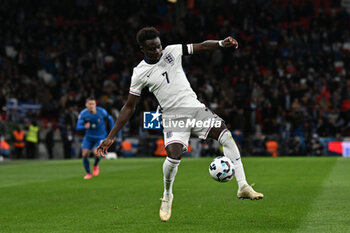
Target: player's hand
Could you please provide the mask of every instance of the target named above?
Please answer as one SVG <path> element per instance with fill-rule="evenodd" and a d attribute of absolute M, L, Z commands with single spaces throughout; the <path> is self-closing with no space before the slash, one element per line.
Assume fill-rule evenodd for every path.
<path fill-rule="evenodd" d="M 88 129 L 90 128 L 90 122 L 88 122 L 84 124 L 85 128 Z"/>
<path fill-rule="evenodd" d="M 234 46 L 236 50 L 238 47 L 238 42 L 233 38 L 229 36 L 230 37 L 228 37 L 223 40 L 222 41 L 223 46 L 226 47 L 230 47 Z"/>
<path fill-rule="evenodd" d="M 107 155 L 109 147 L 114 143 L 114 140 L 112 139 L 106 138 L 106 140 L 105 138 L 97 148 L 95 152 L 97 156 L 100 156 L 105 157 L 105 155 Z"/>

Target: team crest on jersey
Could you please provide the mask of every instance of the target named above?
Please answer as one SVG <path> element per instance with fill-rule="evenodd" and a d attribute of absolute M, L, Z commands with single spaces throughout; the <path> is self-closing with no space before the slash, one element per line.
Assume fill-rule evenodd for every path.
<path fill-rule="evenodd" d="M 165 56 L 164 61 L 165 59 L 165 62 L 170 64 L 173 65 L 174 65 L 175 60 L 173 56 L 171 55 L 173 54 L 167 54 L 169 55 Z"/>

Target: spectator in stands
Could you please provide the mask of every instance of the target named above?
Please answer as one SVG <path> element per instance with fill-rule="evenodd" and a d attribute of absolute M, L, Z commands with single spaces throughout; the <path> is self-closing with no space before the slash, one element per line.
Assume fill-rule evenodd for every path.
<path fill-rule="evenodd" d="M 37 145 L 39 141 L 39 128 L 36 121 L 32 121 L 28 128 L 28 130 L 26 134 L 26 151 L 27 159 L 33 159 L 37 157 Z"/>
<path fill-rule="evenodd" d="M 313 135 L 313 137 L 311 141 L 311 145 L 312 149 L 311 155 L 317 156 L 321 156 L 324 155 L 324 149 L 322 144 L 319 139 L 317 134 Z"/>
<path fill-rule="evenodd" d="M 266 151 L 271 154 L 272 157 L 277 157 L 278 155 L 278 142 L 271 137 L 269 137 L 266 143 Z"/>
<path fill-rule="evenodd" d="M 266 147 L 265 145 L 265 141 L 264 137 L 261 132 L 257 132 L 255 135 L 255 136 L 252 143 L 252 154 L 258 156 L 263 156 L 267 155 Z"/>
<path fill-rule="evenodd" d="M 164 140 L 163 137 L 159 137 L 156 142 L 156 150 L 155 148 L 154 155 L 157 156 L 167 156 L 167 152 L 166 152 L 164 144 Z"/>
<path fill-rule="evenodd" d="M 302 149 L 302 145 L 299 137 L 297 135 L 296 137 L 292 137 L 288 145 L 288 155 L 294 156 L 298 156 L 303 155 L 304 151 Z"/>
<path fill-rule="evenodd" d="M 122 141 L 121 146 L 121 155 L 124 157 L 133 157 L 135 156 L 132 150 L 132 143 L 128 140 L 126 139 Z"/>
<path fill-rule="evenodd" d="M 73 130 L 70 124 L 68 124 L 61 132 L 61 136 L 63 143 L 64 155 L 64 159 L 68 159 L 72 158 L 72 147 L 75 137 L 74 131 Z"/>
<path fill-rule="evenodd" d="M 231 133 L 233 138 L 237 145 L 239 149 L 242 149 L 243 143 L 243 134 L 241 130 L 232 130 Z"/>
<path fill-rule="evenodd" d="M 201 140 L 200 147 L 201 147 L 200 154 L 201 157 L 212 157 L 223 153 L 223 150 L 221 146 L 219 147 L 215 147 L 214 144 L 215 141 L 211 139 L 207 139 L 205 140 Z"/>
<path fill-rule="evenodd" d="M 53 128 L 51 123 L 48 123 L 48 130 L 45 136 L 45 144 L 48 154 L 49 159 L 53 159 L 54 158 L 53 154 L 54 140 L 54 128 Z"/>
<path fill-rule="evenodd" d="M 211 156 L 210 144 L 209 140 L 201 140 L 201 149 L 200 156 L 203 157 L 213 156 L 212 154 Z"/>
<path fill-rule="evenodd" d="M 343 138 L 341 134 L 339 133 L 337 133 L 334 139 L 334 141 L 341 141 L 339 142 L 343 141 Z"/>
<path fill-rule="evenodd" d="M 7 141 L 6 141 L 4 137 L 0 137 L 0 156 L 2 160 L 4 158 L 2 157 L 9 158 L 10 156 L 10 146 Z"/>
<path fill-rule="evenodd" d="M 14 158 L 19 159 L 21 159 L 23 155 L 23 150 L 25 146 L 25 140 L 24 142 L 25 137 L 25 133 L 21 125 L 17 125 L 13 131 L 12 134 L 14 150 Z"/>

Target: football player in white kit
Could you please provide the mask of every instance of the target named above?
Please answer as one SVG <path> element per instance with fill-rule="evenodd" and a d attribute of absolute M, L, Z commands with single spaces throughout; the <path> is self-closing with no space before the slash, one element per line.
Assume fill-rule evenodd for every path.
<path fill-rule="evenodd" d="M 175 45 L 169 45 L 163 50 L 159 36 L 159 32 L 153 27 L 145 27 L 138 32 L 136 38 L 141 50 L 144 55 L 144 59 L 134 68 L 131 80 L 131 84 L 127 101 L 121 110 L 120 114 L 113 128 L 105 140 L 104 139 L 97 149 L 97 153 L 102 156 L 106 155 L 109 147 L 113 144 L 115 137 L 119 131 L 131 117 L 139 100 L 142 89 L 146 86 L 155 95 L 164 113 L 170 112 L 175 109 L 180 108 L 195 109 L 195 115 L 203 119 L 220 119 L 216 115 L 207 109 L 205 105 L 200 102 L 191 87 L 183 70 L 181 62 L 183 55 L 197 54 L 203 51 L 209 51 L 221 48 L 233 47 L 238 48 L 238 42 L 230 36 L 221 41 L 209 40 L 199 43 L 183 45 L 179 44 Z M 224 155 L 234 163 L 235 175 L 238 185 L 237 198 L 244 199 L 258 200 L 263 198 L 263 194 L 257 192 L 247 183 L 239 151 L 230 133 L 223 121 L 220 127 L 199 128 L 195 126 L 188 131 L 164 133 L 165 147 L 167 155 L 163 165 L 164 183 L 164 191 L 160 211 L 160 219 L 167 222 L 171 216 L 171 210 L 173 198 L 172 187 L 183 152 L 187 150 L 188 143 L 191 133 L 203 139 L 210 138 L 216 139 L 223 147 Z"/>

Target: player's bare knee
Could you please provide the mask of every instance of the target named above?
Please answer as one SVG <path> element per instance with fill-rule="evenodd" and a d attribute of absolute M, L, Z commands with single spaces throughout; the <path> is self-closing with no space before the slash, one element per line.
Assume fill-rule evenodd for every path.
<path fill-rule="evenodd" d="M 82 152 L 82 156 L 83 158 L 87 158 L 89 156 L 90 152 L 89 150 L 83 150 Z"/>
<path fill-rule="evenodd" d="M 182 156 L 182 150 L 180 153 L 179 151 L 175 151 L 167 150 L 167 155 L 168 157 L 173 159 L 180 160 Z"/>
<path fill-rule="evenodd" d="M 175 144 L 171 144 L 166 147 L 167 155 L 168 157 L 173 159 L 180 160 L 182 156 L 183 150 L 183 145 L 178 143 L 173 143 Z"/>
<path fill-rule="evenodd" d="M 210 131 L 208 135 L 208 138 L 212 138 L 213 139 L 218 140 L 221 133 L 225 130 L 227 130 L 227 128 L 225 122 L 222 121 L 221 124 L 221 126 L 217 128 L 212 128 Z"/>

